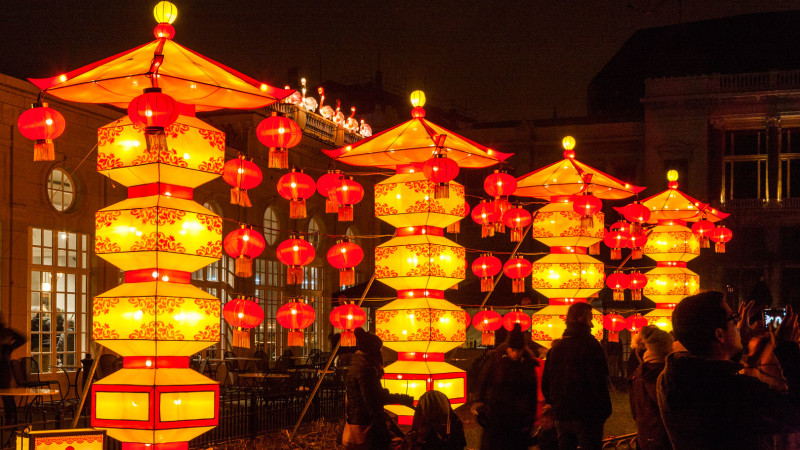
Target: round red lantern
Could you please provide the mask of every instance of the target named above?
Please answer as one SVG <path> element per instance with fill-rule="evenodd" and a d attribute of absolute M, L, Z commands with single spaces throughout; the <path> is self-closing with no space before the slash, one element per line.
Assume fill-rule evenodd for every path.
<path fill-rule="evenodd" d="M 340 241 L 329 249 L 327 253 L 327 260 L 332 266 L 338 269 L 340 274 L 339 279 L 339 286 L 345 286 L 355 284 L 355 276 L 354 267 L 362 262 L 364 255 L 362 248 L 358 245 L 349 241 Z"/>
<path fill-rule="evenodd" d="M 496 207 L 495 203 L 483 200 L 472 210 L 471 215 L 472 219 L 482 227 L 482 237 L 493 236 L 495 231 L 495 223 L 501 220 L 502 217 L 500 209 Z"/>
<path fill-rule="evenodd" d="M 715 225 L 711 221 L 703 219 L 694 223 L 691 227 L 692 232 L 699 238 L 700 242 L 702 248 L 710 248 L 710 236 L 715 229 Z"/>
<path fill-rule="evenodd" d="M 527 314 L 520 310 L 515 309 L 503 315 L 503 327 L 510 332 L 515 324 L 520 324 L 521 328 L 521 331 L 525 331 L 529 329 L 532 322 L 531 317 Z"/>
<path fill-rule="evenodd" d="M 715 252 L 720 253 L 725 253 L 725 244 L 731 240 L 733 235 L 732 231 L 724 226 L 725 225 L 720 225 L 714 229 L 709 237 L 711 241 L 715 242 Z"/>
<path fill-rule="evenodd" d="M 343 178 L 341 171 L 337 170 L 329 170 L 326 174 L 322 175 L 316 182 L 316 188 L 320 195 L 326 198 L 326 213 L 338 213 L 338 204 L 334 195 L 336 187 Z"/>
<path fill-rule="evenodd" d="M 286 117 L 279 116 L 274 111 L 272 116 L 266 118 L 259 123 L 256 130 L 257 137 L 261 143 L 269 148 L 268 168 L 284 169 L 288 168 L 288 154 L 287 149 L 295 146 L 299 144 L 302 138 L 302 131 L 298 125 L 292 120 Z"/>
<path fill-rule="evenodd" d="M 250 337 L 249 330 L 259 325 L 264 319 L 264 311 L 257 303 L 251 300 L 243 298 L 237 298 L 226 303 L 223 309 L 223 316 L 228 324 L 234 328 L 233 333 L 233 346 L 237 347 L 250 348 Z"/>
<path fill-rule="evenodd" d="M 503 214 L 502 219 L 504 225 L 510 229 L 510 242 L 518 242 L 522 241 L 524 228 L 531 224 L 532 218 L 531 214 L 526 210 L 518 206 L 509 209 Z"/>
<path fill-rule="evenodd" d="M 179 107 L 177 102 L 170 96 L 161 92 L 160 88 L 152 87 L 145 89 L 143 94 L 134 98 L 129 104 L 127 112 L 133 124 L 144 127 L 147 151 L 159 153 L 168 150 L 166 139 L 165 129 L 174 123 L 179 115 Z"/>
<path fill-rule="evenodd" d="M 646 245 L 647 241 L 647 236 L 643 230 L 639 229 L 637 232 L 631 231 L 629 237 L 628 246 L 631 250 L 631 259 L 641 259 L 642 255 L 642 248 Z M 633 225 L 630 227 L 633 229 Z"/>
<path fill-rule="evenodd" d="M 304 334 L 302 330 L 306 328 L 312 324 L 316 317 L 315 310 L 308 304 L 298 301 L 294 301 L 285 304 L 280 307 L 275 315 L 278 323 L 285 328 L 289 328 L 287 346 L 304 346 Z"/>
<path fill-rule="evenodd" d="M 600 211 L 602 208 L 602 200 L 591 194 L 573 196 L 573 209 L 576 213 L 581 215 L 581 228 L 588 228 L 593 226 L 593 215 Z"/>
<path fill-rule="evenodd" d="M 426 161 L 423 166 L 423 172 L 426 178 L 435 183 L 434 194 L 434 199 L 445 198 L 449 198 L 449 182 L 456 178 L 459 172 L 459 166 L 456 161 L 448 157 L 443 153 L 439 153 Z"/>
<path fill-rule="evenodd" d="M 353 205 L 361 201 L 364 196 L 364 189 L 360 184 L 352 179 L 352 176 L 341 180 L 336 186 L 334 191 L 334 195 L 338 204 L 338 220 L 345 222 L 353 220 Z"/>
<path fill-rule="evenodd" d="M 484 182 L 484 188 L 487 193 L 494 198 L 503 197 L 507 197 L 514 194 L 517 188 L 517 181 L 515 177 L 507 173 L 496 170 L 486 178 Z"/>
<path fill-rule="evenodd" d="M 171 24 L 167 23 L 159 23 L 154 30 L 154 34 L 155 38 L 159 39 L 161 38 L 170 39 L 174 38 L 175 34 L 175 28 Z"/>
<path fill-rule="evenodd" d="M 493 310 L 480 310 L 472 319 L 472 323 L 473 327 L 482 333 L 482 345 L 489 346 L 495 345 L 495 331 L 499 329 L 503 324 L 503 317 L 497 312 Z"/>
<path fill-rule="evenodd" d="M 53 140 L 59 137 L 63 132 L 65 128 L 65 120 L 62 114 L 51 108 L 49 108 L 47 103 L 42 103 L 41 106 L 36 106 L 23 112 L 18 119 L 18 128 L 21 134 L 26 138 L 35 141 L 34 148 L 34 161 L 54 161 L 54 145 Z"/>
<path fill-rule="evenodd" d="M 497 275 L 502 269 L 503 265 L 500 259 L 488 253 L 485 253 L 474 261 L 471 267 L 474 274 L 480 278 L 481 282 L 481 292 L 487 292 L 491 290 L 493 286 L 493 277 Z"/>
<path fill-rule="evenodd" d="M 622 248 L 627 248 L 630 238 L 630 234 L 627 230 L 629 225 L 625 222 L 617 222 L 611 226 L 609 231 L 605 233 L 604 240 L 605 245 L 611 249 L 610 256 L 612 260 L 616 260 L 621 259 L 621 254 Z"/>
<path fill-rule="evenodd" d="M 419 106 L 412 108 L 411 114 L 413 118 L 423 118 L 427 115 L 423 107 Z"/>
<path fill-rule="evenodd" d="M 613 300 L 618 301 L 624 300 L 624 290 L 630 286 L 630 278 L 627 274 L 620 272 L 614 272 L 606 278 L 606 282 L 607 286 L 613 290 Z"/>
<path fill-rule="evenodd" d="M 622 208 L 622 212 L 627 221 L 631 222 L 631 226 L 630 233 L 641 231 L 641 224 L 645 223 L 650 219 L 651 213 L 647 207 L 638 202 L 634 202 Z"/>
<path fill-rule="evenodd" d="M 293 168 L 291 171 L 281 176 L 277 183 L 277 192 L 285 199 L 290 200 L 290 219 L 300 219 L 306 217 L 306 199 L 312 196 L 316 190 L 315 183 L 312 177 L 302 172 L 296 172 Z"/>
<path fill-rule="evenodd" d="M 230 203 L 241 206 L 248 207 L 252 206 L 247 190 L 257 187 L 261 182 L 263 178 L 261 170 L 254 162 L 245 159 L 242 154 L 238 158 L 227 161 L 223 167 L 223 178 L 225 182 L 232 186 L 231 190 Z"/>
<path fill-rule="evenodd" d="M 333 327 L 342 330 L 340 341 L 340 346 L 351 347 L 356 345 L 354 329 L 362 326 L 366 321 L 366 312 L 359 306 L 352 303 L 348 303 L 336 307 L 330 312 L 329 319 Z"/>
<path fill-rule="evenodd" d="M 308 242 L 302 239 L 293 237 L 280 243 L 276 250 L 276 255 L 279 261 L 288 266 L 287 275 L 287 284 L 301 284 L 303 280 L 303 267 L 313 261 L 316 255 L 314 247 Z"/>
<path fill-rule="evenodd" d="M 503 269 L 504 274 L 512 280 L 512 292 L 515 293 L 525 292 L 524 281 L 527 276 L 531 274 L 532 268 L 532 263 L 522 258 L 511 258 L 504 264 Z"/>
<path fill-rule="evenodd" d="M 619 342 L 619 331 L 625 329 L 626 325 L 626 319 L 622 316 L 613 312 L 612 314 L 608 314 L 603 317 L 603 327 L 609 331 L 609 342 Z"/>
<path fill-rule="evenodd" d="M 633 334 L 638 333 L 642 328 L 648 324 L 648 322 L 646 318 L 639 314 L 633 314 L 626 319 L 626 328 Z"/>
<path fill-rule="evenodd" d="M 261 233 L 243 225 L 238 229 L 233 231 L 226 236 L 223 242 L 223 246 L 226 253 L 230 256 L 236 259 L 235 264 L 235 275 L 241 277 L 249 277 L 253 275 L 252 266 L 252 259 L 260 255 L 265 248 L 266 244 L 264 237 Z"/>
<path fill-rule="evenodd" d="M 629 286 L 631 290 L 632 300 L 637 301 L 641 300 L 642 291 L 646 285 L 648 280 L 646 275 L 641 273 L 638 271 L 632 271 L 629 275 Z"/>

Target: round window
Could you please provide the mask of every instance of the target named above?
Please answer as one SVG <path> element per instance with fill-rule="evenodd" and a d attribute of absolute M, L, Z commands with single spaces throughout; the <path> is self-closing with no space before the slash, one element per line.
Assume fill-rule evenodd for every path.
<path fill-rule="evenodd" d="M 73 180 L 69 174 L 63 169 L 58 167 L 52 169 L 47 180 L 47 191 L 48 199 L 51 204 L 57 211 L 62 212 L 66 211 L 73 206 L 75 198 L 75 185 Z"/>

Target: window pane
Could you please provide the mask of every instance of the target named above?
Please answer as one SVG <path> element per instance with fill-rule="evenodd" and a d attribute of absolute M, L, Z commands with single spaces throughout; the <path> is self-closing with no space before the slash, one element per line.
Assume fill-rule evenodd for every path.
<path fill-rule="evenodd" d="M 758 162 L 754 161 L 737 161 L 733 166 L 732 193 L 731 197 L 735 199 L 754 199 L 758 198 Z"/>
<path fill-rule="evenodd" d="M 268 245 L 272 246 L 277 242 L 279 235 L 279 230 L 280 226 L 277 215 L 273 207 L 268 207 L 264 214 L 263 226 L 264 230 L 265 239 Z"/>

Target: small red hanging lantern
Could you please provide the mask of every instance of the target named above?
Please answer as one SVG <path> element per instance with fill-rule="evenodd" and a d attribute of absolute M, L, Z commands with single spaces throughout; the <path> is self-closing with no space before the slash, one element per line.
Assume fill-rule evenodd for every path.
<path fill-rule="evenodd" d="M 355 274 L 354 267 L 362 262 L 364 255 L 362 248 L 358 245 L 348 240 L 338 242 L 327 251 L 327 260 L 334 268 L 339 269 L 339 286 L 345 286 L 355 284 Z"/>
<path fill-rule="evenodd" d="M 276 255 L 279 261 L 288 266 L 287 275 L 287 284 L 301 284 L 303 280 L 303 267 L 313 261 L 316 255 L 314 247 L 308 242 L 293 236 L 279 244 L 276 250 Z"/>
<path fill-rule="evenodd" d="M 593 215 L 600 211 L 602 208 L 602 201 L 594 195 L 586 193 L 586 194 L 573 197 L 573 209 L 576 213 L 581 215 L 581 228 L 588 228 L 593 226 Z"/>
<path fill-rule="evenodd" d="M 631 297 L 633 301 L 640 301 L 642 298 L 642 291 L 647 284 L 647 276 L 643 274 L 638 271 L 632 271 L 629 275 L 629 286 L 631 290 Z"/>
<path fill-rule="evenodd" d="M 716 228 L 714 224 L 710 220 L 703 219 L 694 223 L 691 227 L 692 232 L 697 236 L 700 242 L 702 248 L 710 248 L 710 236 Z"/>
<path fill-rule="evenodd" d="M 725 253 L 725 244 L 731 240 L 733 235 L 732 231 L 724 226 L 725 225 L 721 225 L 716 227 L 709 237 L 711 241 L 715 242 L 715 253 Z"/>
<path fill-rule="evenodd" d="M 531 214 L 526 210 L 519 206 L 508 209 L 503 215 L 502 218 L 503 224 L 511 230 L 509 234 L 511 242 L 518 242 L 522 241 L 524 228 L 531 224 L 532 218 Z"/>
<path fill-rule="evenodd" d="M 54 145 L 53 140 L 59 137 L 65 129 L 65 120 L 62 114 L 55 110 L 49 107 L 47 103 L 43 103 L 40 105 L 33 105 L 32 108 L 25 111 L 19 116 L 17 125 L 20 132 L 25 138 L 35 141 L 34 148 L 34 161 L 52 161 L 55 159 L 54 152 Z"/>
<path fill-rule="evenodd" d="M 642 258 L 642 249 L 646 244 L 648 239 L 645 231 L 640 229 L 639 231 L 635 232 L 631 232 L 629 236 L 628 246 L 631 250 L 631 259 L 637 260 Z M 633 225 L 630 227 L 633 229 Z"/>
<path fill-rule="evenodd" d="M 460 220 L 451 224 L 446 227 L 446 231 L 449 233 L 460 233 Z M 465 201 L 463 210 L 459 211 L 458 213 L 461 217 L 465 217 L 469 216 L 470 211 L 470 207 L 469 203 Z"/>
<path fill-rule="evenodd" d="M 606 278 L 606 282 L 607 286 L 613 290 L 613 300 L 618 301 L 624 301 L 624 290 L 630 286 L 630 278 L 627 274 L 620 272 L 614 272 Z"/>
<path fill-rule="evenodd" d="M 292 120 L 286 117 L 278 116 L 277 112 L 273 112 L 271 116 L 266 118 L 259 123 L 256 130 L 257 137 L 261 143 L 269 148 L 268 168 L 284 169 L 288 168 L 288 153 L 287 149 L 295 146 L 299 144 L 302 138 L 302 131 L 298 125 Z"/>
<path fill-rule="evenodd" d="M 507 197 L 514 194 L 517 188 L 517 181 L 515 177 L 505 172 L 501 172 L 500 170 L 494 170 L 494 172 L 487 177 L 484 182 L 484 188 L 488 195 L 494 198 Z"/>
<path fill-rule="evenodd" d="M 338 221 L 345 222 L 353 221 L 353 205 L 358 203 L 364 198 L 364 189 L 360 184 L 352 179 L 352 176 L 341 180 L 336 186 L 334 193 L 338 206 Z"/>
<path fill-rule="evenodd" d="M 531 325 L 532 321 L 530 316 L 522 311 L 518 309 L 514 309 L 503 316 L 503 327 L 510 332 L 515 324 L 520 324 L 521 328 L 521 331 L 525 331 L 529 329 Z"/>
<path fill-rule="evenodd" d="M 157 153 L 168 150 L 166 139 L 165 129 L 174 123 L 179 115 L 179 105 L 173 98 L 166 94 L 162 93 L 161 89 L 156 87 L 145 88 L 143 94 L 134 98 L 129 104 L 127 111 L 129 117 L 134 125 L 143 126 L 145 130 L 146 147 L 148 152 Z"/>
<path fill-rule="evenodd" d="M 290 200 L 290 219 L 297 219 L 305 218 L 307 216 L 306 199 L 312 196 L 316 190 L 315 183 L 312 177 L 302 172 L 297 172 L 293 169 L 282 176 L 277 183 L 277 192 L 285 199 Z"/>
<path fill-rule="evenodd" d="M 300 301 L 292 301 L 281 306 L 276 313 L 276 318 L 278 323 L 289 330 L 287 344 L 289 346 L 304 346 L 304 334 L 303 330 L 312 324 L 316 317 L 315 310 L 309 305 Z"/>
<path fill-rule="evenodd" d="M 505 214 L 508 210 L 512 209 L 512 205 L 507 199 L 502 197 L 499 197 L 489 203 L 493 206 L 489 206 L 489 208 L 493 208 L 495 210 L 497 218 L 493 224 L 496 232 L 505 233 L 505 225 L 502 219 Z"/>
<path fill-rule="evenodd" d="M 519 258 L 511 258 L 504 264 L 503 269 L 504 274 L 512 280 L 512 292 L 515 293 L 525 292 L 524 282 L 526 277 L 532 273 L 532 263 L 520 257 Z"/>
<path fill-rule="evenodd" d="M 619 332 L 626 328 L 627 323 L 624 317 L 615 313 L 611 313 L 613 314 L 608 314 L 603 317 L 603 327 L 609 331 L 609 342 L 619 342 Z"/>
<path fill-rule="evenodd" d="M 482 333 L 482 345 L 489 346 L 495 345 L 495 331 L 501 328 L 503 324 L 503 317 L 497 312 L 493 310 L 487 309 L 476 313 L 472 320 L 473 327 Z"/>
<path fill-rule="evenodd" d="M 263 234 L 243 225 L 238 229 L 233 231 L 226 236 L 223 242 L 223 246 L 226 253 L 231 257 L 235 258 L 235 275 L 241 277 L 249 277 L 253 275 L 252 266 L 252 259 L 258 257 L 265 250 L 266 243 Z"/>
<path fill-rule="evenodd" d="M 622 208 L 622 212 L 627 221 L 631 222 L 630 233 L 635 233 L 641 231 L 641 226 L 650 219 L 651 213 L 647 207 L 636 201 Z"/>
<path fill-rule="evenodd" d="M 610 258 L 613 260 L 617 260 L 621 259 L 622 249 L 627 247 L 630 239 L 630 235 L 628 231 L 628 223 L 620 221 L 613 224 L 610 228 L 609 232 L 605 233 L 604 240 L 605 245 L 610 248 Z"/>
<path fill-rule="evenodd" d="M 340 340 L 340 346 L 348 347 L 352 347 L 356 345 L 356 341 L 354 333 L 354 329 L 362 326 L 366 321 L 366 312 L 359 306 L 352 303 L 348 303 L 335 307 L 329 315 L 329 319 L 334 328 L 342 329 Z"/>
<path fill-rule="evenodd" d="M 316 187 L 319 194 L 326 198 L 326 213 L 338 213 L 338 203 L 335 197 L 335 189 L 338 184 L 343 178 L 341 171 L 337 170 L 329 170 L 326 174 L 322 175 L 316 182 Z"/>
<path fill-rule="evenodd" d="M 491 290 L 494 282 L 493 277 L 497 275 L 502 269 L 503 265 L 500 259 L 491 255 L 490 253 L 484 253 L 471 264 L 472 272 L 481 279 L 481 292 L 487 292 Z"/>
<path fill-rule="evenodd" d="M 482 227 L 481 237 L 487 237 L 494 236 L 495 230 L 494 224 L 502 218 L 499 210 L 495 205 L 493 201 L 489 202 L 483 200 L 472 210 L 471 215 L 472 219 Z"/>
<path fill-rule="evenodd" d="M 626 318 L 626 328 L 634 335 L 639 332 L 642 328 L 648 324 L 648 320 L 640 314 L 636 313 Z"/>
<path fill-rule="evenodd" d="M 243 298 L 237 298 L 226 303 L 223 309 L 223 316 L 228 324 L 234 328 L 233 333 L 233 341 L 232 345 L 236 347 L 250 348 L 250 335 L 249 330 L 261 324 L 264 319 L 264 311 L 257 303 L 249 299 Z"/>
<path fill-rule="evenodd" d="M 238 158 L 227 161 L 223 167 L 223 178 L 225 182 L 232 186 L 230 198 L 230 203 L 241 206 L 248 207 L 252 206 L 247 190 L 257 187 L 263 179 L 263 175 L 259 167 L 253 162 L 240 155 Z"/>
<path fill-rule="evenodd" d="M 434 199 L 449 198 L 449 182 L 456 178 L 459 172 L 459 166 L 456 161 L 446 156 L 444 152 L 439 152 L 433 157 L 424 162 L 423 171 L 425 178 L 435 183 L 434 194 Z"/>

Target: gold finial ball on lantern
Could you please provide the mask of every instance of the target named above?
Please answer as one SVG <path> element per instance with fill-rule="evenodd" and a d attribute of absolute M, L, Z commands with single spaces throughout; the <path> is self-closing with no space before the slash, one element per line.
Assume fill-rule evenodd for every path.
<path fill-rule="evenodd" d="M 172 24 L 177 17 L 177 7 L 173 3 L 166 1 L 161 1 L 155 6 L 154 11 L 154 16 L 158 23 L 163 23 Z"/>
<path fill-rule="evenodd" d="M 425 105 L 426 99 L 425 93 L 421 90 L 413 91 L 410 97 L 411 102 L 413 107 L 422 107 Z"/>
<path fill-rule="evenodd" d="M 574 137 L 570 136 L 565 136 L 562 140 L 562 147 L 566 150 L 573 150 L 576 144 L 576 141 Z"/>
<path fill-rule="evenodd" d="M 678 179 L 678 171 L 676 170 L 669 170 L 667 174 L 667 177 L 668 181 L 677 181 Z"/>

